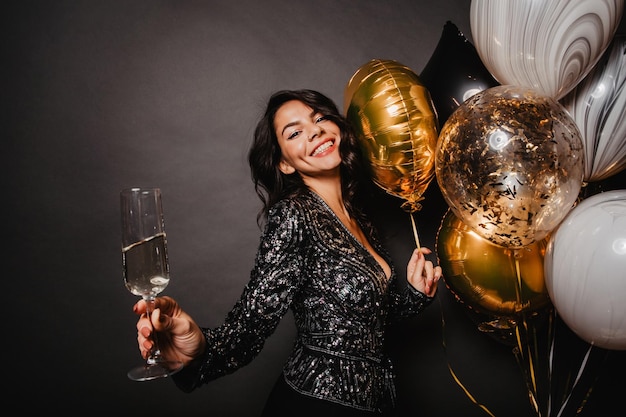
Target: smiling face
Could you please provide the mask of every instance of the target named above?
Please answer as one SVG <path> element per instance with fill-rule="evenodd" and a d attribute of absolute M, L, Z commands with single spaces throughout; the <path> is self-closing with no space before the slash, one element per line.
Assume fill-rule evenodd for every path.
<path fill-rule="evenodd" d="M 274 117 L 274 127 L 282 155 L 282 159 L 279 168 L 284 174 L 291 174 L 298 171 L 306 183 L 308 178 L 330 175 L 338 175 L 341 158 L 339 151 L 339 146 L 341 138 L 340 128 L 333 122 L 325 118 L 323 114 L 315 112 L 307 105 L 297 100 L 293 100 L 285 103 L 279 108 Z"/>

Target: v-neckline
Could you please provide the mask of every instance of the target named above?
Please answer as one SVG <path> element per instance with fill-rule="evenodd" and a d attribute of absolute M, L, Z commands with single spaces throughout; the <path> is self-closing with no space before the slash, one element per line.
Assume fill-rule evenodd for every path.
<path fill-rule="evenodd" d="M 369 245 L 373 248 L 371 252 L 364 243 L 360 241 L 348 227 L 339 217 L 319 194 L 313 190 L 310 190 L 311 194 L 325 207 L 327 211 L 331 213 L 334 218 L 351 238 L 373 259 L 375 263 L 383 272 L 386 278 L 389 279 L 393 273 L 392 267 L 386 259 L 381 254 L 376 251 L 376 247 L 368 240 Z M 387 275 L 385 268 L 378 260 L 377 256 L 381 258 L 387 265 L 389 269 L 389 275 Z M 362 230 L 360 223 L 355 218 L 355 221 L 360 230 Z M 364 236 L 366 240 L 368 236 Z M 376 253 L 372 253 L 373 250 Z"/>

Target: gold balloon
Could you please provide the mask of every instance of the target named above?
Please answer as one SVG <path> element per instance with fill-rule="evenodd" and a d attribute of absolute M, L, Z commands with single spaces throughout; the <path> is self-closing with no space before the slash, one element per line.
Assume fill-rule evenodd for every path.
<path fill-rule="evenodd" d="M 514 322 L 521 313 L 530 313 L 540 311 L 551 305 L 544 279 L 544 259 L 547 243 L 545 239 L 520 249 L 513 250 L 495 245 L 477 234 L 454 214 L 449 208 L 441 223 L 436 240 L 436 250 L 443 273 L 445 284 L 458 300 L 476 312 L 492 318 L 507 318 Z"/>
<path fill-rule="evenodd" d="M 363 148 L 372 165 L 375 183 L 391 194 L 406 200 L 402 207 L 409 212 L 419 211 L 423 195 L 434 176 L 435 150 L 438 136 L 437 127 L 437 118 L 429 92 L 412 70 L 396 61 L 374 59 L 362 66 L 351 78 L 345 90 L 344 103 L 347 118 L 353 125 L 362 142 Z"/>
<path fill-rule="evenodd" d="M 582 138 L 576 124 L 561 104 L 549 97 L 542 96 L 527 88 L 512 86 L 497 86 L 475 94 L 458 107 L 445 123 L 438 140 L 435 165 L 437 180 L 445 200 L 457 216 L 483 237 L 500 246 L 519 249 L 542 239 L 556 227 L 570 210 L 578 197 L 582 184 L 584 167 Z"/>

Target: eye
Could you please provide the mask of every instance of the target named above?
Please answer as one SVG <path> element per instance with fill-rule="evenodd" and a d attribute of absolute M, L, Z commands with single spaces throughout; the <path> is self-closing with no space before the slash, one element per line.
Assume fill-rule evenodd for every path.
<path fill-rule="evenodd" d="M 296 130 L 294 131 L 288 135 L 287 140 L 292 139 L 298 136 L 303 131 L 299 130 Z"/>
<path fill-rule="evenodd" d="M 318 115 L 315 119 L 315 123 L 319 123 L 327 120 L 327 116 L 322 115 Z"/>

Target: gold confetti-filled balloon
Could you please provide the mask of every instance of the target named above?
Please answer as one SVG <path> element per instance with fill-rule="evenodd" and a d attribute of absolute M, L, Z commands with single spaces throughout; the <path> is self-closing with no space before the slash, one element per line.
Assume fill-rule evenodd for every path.
<path fill-rule="evenodd" d="M 437 236 L 436 249 L 446 285 L 459 301 L 479 313 L 498 318 L 508 317 L 514 320 L 517 315 L 523 312 L 527 313 L 542 310 L 551 305 L 544 279 L 544 257 L 547 243 L 545 239 L 518 250 L 514 250 L 497 246 L 480 236 L 458 218 L 452 211 L 448 210 L 441 223 Z"/>
<path fill-rule="evenodd" d="M 497 245 L 509 248 L 521 248 L 544 238 L 556 227 L 571 209 L 579 194 L 582 184 L 584 167 L 582 139 L 576 124 L 561 104 L 553 98 L 541 95 L 528 88 L 508 85 L 492 87 L 474 95 L 456 109 L 442 128 L 437 146 L 435 166 L 436 175 L 442 194 L 455 215 L 480 235 Z"/>
<path fill-rule="evenodd" d="M 376 184 L 391 194 L 406 200 L 402 207 L 409 212 L 419 211 L 423 195 L 434 176 L 434 163 L 437 138 L 437 118 L 429 92 L 412 70 L 396 61 L 388 60 L 371 60 L 360 68 L 351 78 L 346 88 L 344 104 L 347 118 L 353 125 L 372 166 Z"/>

